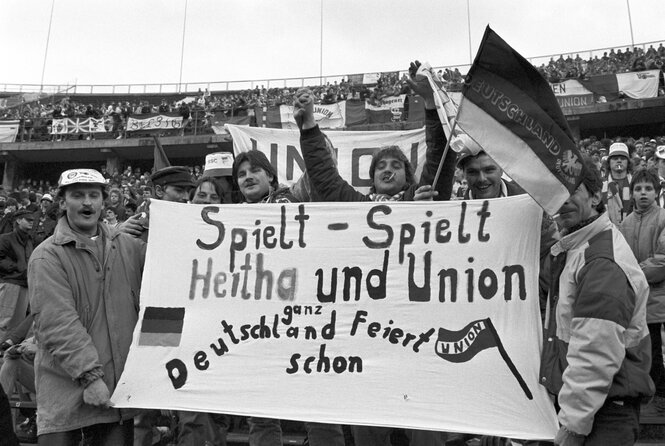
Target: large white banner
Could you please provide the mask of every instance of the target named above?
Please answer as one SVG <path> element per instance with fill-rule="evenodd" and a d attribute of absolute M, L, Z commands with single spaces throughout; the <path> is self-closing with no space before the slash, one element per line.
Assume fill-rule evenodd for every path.
<path fill-rule="evenodd" d="M 541 209 L 526 195 L 495 200 L 462 202 L 328 203 L 199 206 L 155 201 L 151 206 L 151 223 L 146 264 L 141 291 L 141 309 L 127 363 L 112 400 L 116 407 L 156 408 L 203 411 L 320 422 L 388 426 L 488 434 L 527 439 L 552 438 L 558 429 L 553 405 L 538 379 L 541 333 L 537 280 Z"/>
<path fill-rule="evenodd" d="M 426 155 L 425 132 L 424 128 L 410 131 L 325 131 L 337 152 L 338 169 L 341 176 L 358 190 L 368 194 L 371 183 L 369 168 L 373 153 L 381 147 L 391 145 L 399 146 L 415 168 L 416 178 L 420 176 Z M 290 186 L 296 182 L 305 170 L 305 165 L 300 146 L 300 131 L 239 126 L 227 124 L 226 126 L 233 139 L 234 154 L 251 150 L 261 150 L 277 169 L 279 182 Z"/>
<path fill-rule="evenodd" d="M 657 97 L 658 93 L 660 70 L 650 70 L 641 72 L 619 73 L 616 74 L 618 87 L 618 90 L 631 98 L 637 99 Z"/>
<path fill-rule="evenodd" d="M 17 136 L 20 125 L 20 120 L 4 120 L 0 122 L 0 143 L 10 143 L 15 141 Z"/>
<path fill-rule="evenodd" d="M 313 111 L 314 117 L 320 128 L 331 129 L 339 129 L 344 128 L 346 120 L 346 101 L 340 101 L 333 104 L 315 104 Z M 294 107 L 290 105 L 280 105 L 280 117 L 282 125 L 282 129 L 293 130 L 297 130 L 298 126 L 293 116 Z"/>

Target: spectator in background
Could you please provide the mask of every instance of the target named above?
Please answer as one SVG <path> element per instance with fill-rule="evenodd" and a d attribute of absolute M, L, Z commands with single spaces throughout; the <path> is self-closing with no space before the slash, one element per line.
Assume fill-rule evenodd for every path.
<path fill-rule="evenodd" d="M 28 261 L 33 251 L 34 246 L 30 234 L 33 224 L 33 214 L 27 210 L 19 210 L 13 215 L 16 222 L 15 229 L 10 233 L 0 235 L 0 339 L 4 338 L 6 334 L 25 319 L 28 307 L 28 290 L 27 275 Z"/>
<path fill-rule="evenodd" d="M 618 142 L 611 145 L 608 156 L 609 168 L 609 173 L 607 178 L 602 187 L 602 198 L 607 210 L 608 217 L 614 224 L 619 225 L 623 220 L 632 210 L 632 204 L 630 198 L 630 183 L 632 176 L 629 172 L 631 167 L 628 148 L 624 143 Z"/>
<path fill-rule="evenodd" d="M 646 408 L 642 411 L 642 415 L 658 416 L 665 416 L 665 367 L 663 363 L 663 359 L 661 330 L 665 324 L 665 209 L 659 207 L 656 200 L 661 191 L 660 181 L 655 175 L 643 169 L 635 174 L 630 184 L 631 196 L 634 203 L 634 212 L 625 218 L 619 228 L 629 245 L 639 264 L 649 285 L 649 296 L 647 302 L 646 318 L 651 341 L 651 351 L 652 359 L 650 371 L 650 375 L 656 387 L 656 392 L 654 398 Z"/>
<path fill-rule="evenodd" d="M 55 228 L 57 216 L 57 205 L 54 205 L 52 195 L 47 193 L 42 196 L 40 203 L 40 208 L 34 215 L 34 221 L 32 229 L 32 239 L 36 247 L 38 245 L 51 235 L 52 235 Z"/>

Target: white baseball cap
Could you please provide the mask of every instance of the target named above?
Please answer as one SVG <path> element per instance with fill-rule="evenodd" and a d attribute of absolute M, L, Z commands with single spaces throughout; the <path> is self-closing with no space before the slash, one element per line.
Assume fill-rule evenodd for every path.
<path fill-rule="evenodd" d="M 658 146 L 655 152 L 655 156 L 660 159 L 665 159 L 665 145 L 661 145 L 659 146 Z"/>
<path fill-rule="evenodd" d="M 60 176 L 58 183 L 58 187 L 68 186 L 74 184 L 96 184 L 106 186 L 107 180 L 97 170 L 91 169 L 71 169 L 63 172 Z"/>
<path fill-rule="evenodd" d="M 234 159 L 233 155 L 228 152 L 217 152 L 206 155 L 203 177 L 214 177 L 231 176 Z"/>
<path fill-rule="evenodd" d="M 41 197 L 40 201 L 46 200 L 52 202 L 53 202 L 53 197 L 48 192 Z"/>
<path fill-rule="evenodd" d="M 630 158 L 628 148 L 626 144 L 619 142 L 612 144 L 609 149 L 608 158 L 610 158 L 614 156 L 623 156 L 627 158 Z"/>

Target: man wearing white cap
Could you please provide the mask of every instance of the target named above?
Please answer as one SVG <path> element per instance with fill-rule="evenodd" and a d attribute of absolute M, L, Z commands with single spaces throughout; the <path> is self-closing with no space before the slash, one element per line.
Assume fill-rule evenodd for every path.
<path fill-rule="evenodd" d="M 54 213 L 55 209 L 52 209 L 53 202 L 53 198 L 51 194 L 47 193 L 41 197 L 40 201 L 39 210 L 34 215 L 34 221 L 32 229 L 32 236 L 35 246 L 38 245 L 51 235 L 52 235 L 56 224 Z"/>
<path fill-rule="evenodd" d="M 632 178 L 629 172 L 630 168 L 630 158 L 628 148 L 626 144 L 617 141 L 610 146 L 608 157 L 609 169 L 608 177 L 603 184 L 602 191 L 602 199 L 606 206 L 608 215 L 611 221 L 617 225 L 621 223 L 626 216 L 632 212 L 632 206 L 630 198 L 630 182 Z"/>
<path fill-rule="evenodd" d="M 139 303 L 138 299 L 146 245 L 140 240 L 119 232 L 100 222 L 106 191 L 106 181 L 100 173 L 91 169 L 75 169 L 63 172 L 59 180 L 56 199 L 63 214 L 59 219 L 53 235 L 35 249 L 28 265 L 29 299 L 34 318 L 38 349 L 35 360 L 35 381 L 37 393 L 37 412 L 38 444 L 55 446 L 78 444 L 83 439 L 90 445 L 133 445 L 133 411 L 111 409 L 109 398 L 119 380 L 125 364 L 138 314 Z"/>

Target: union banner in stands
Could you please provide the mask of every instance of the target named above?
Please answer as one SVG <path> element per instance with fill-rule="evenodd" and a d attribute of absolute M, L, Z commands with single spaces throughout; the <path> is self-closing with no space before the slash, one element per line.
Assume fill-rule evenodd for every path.
<path fill-rule="evenodd" d="M 389 145 L 398 145 L 414 166 L 416 178 L 419 178 L 425 159 L 426 148 L 425 139 L 425 128 L 407 131 L 325 131 L 337 151 L 338 171 L 343 178 L 358 190 L 368 194 L 370 185 L 369 170 L 372 155 L 378 148 Z M 297 181 L 305 170 L 305 166 L 300 146 L 299 131 L 229 125 L 225 125 L 233 139 L 234 154 L 251 150 L 261 150 L 277 169 L 279 182 L 291 186 Z"/>
<path fill-rule="evenodd" d="M 183 122 L 183 118 L 179 114 L 157 113 L 152 114 L 147 114 L 130 116 L 127 123 L 127 131 L 139 131 L 162 130 L 173 130 L 182 128 Z"/>
<path fill-rule="evenodd" d="M 332 104 L 314 104 L 314 116 L 320 128 L 325 129 L 337 129 L 345 127 L 346 109 L 346 101 L 342 101 Z M 293 116 L 294 107 L 291 105 L 280 105 L 281 124 L 283 129 L 295 130 L 299 129 Z"/>
<path fill-rule="evenodd" d="M 549 83 L 556 98 L 559 103 L 560 107 L 574 107 L 585 106 L 594 104 L 594 97 L 592 92 L 585 88 L 583 84 L 576 80 L 571 80 L 555 83 Z"/>
<path fill-rule="evenodd" d="M 78 118 L 71 118 L 53 119 L 50 133 L 58 135 L 67 134 L 96 133 L 102 133 L 110 131 L 112 127 L 112 123 L 110 119 L 101 119 L 80 117 Z"/>
<path fill-rule="evenodd" d="M 527 195 L 488 201 L 266 204 L 246 205 L 194 205 L 153 201 L 147 257 L 140 294 L 141 308 L 126 365 L 112 399 L 116 408 L 148 408 L 210 412 L 329 423 L 371 425 L 475 433 L 525 439 L 552 439 L 558 428 L 554 407 L 538 379 L 542 337 L 538 292 L 538 257 L 541 210 Z"/>
<path fill-rule="evenodd" d="M 0 123 L 0 143 L 9 143 L 14 142 L 18 133 L 20 122 L 19 120 L 2 120 Z"/>

